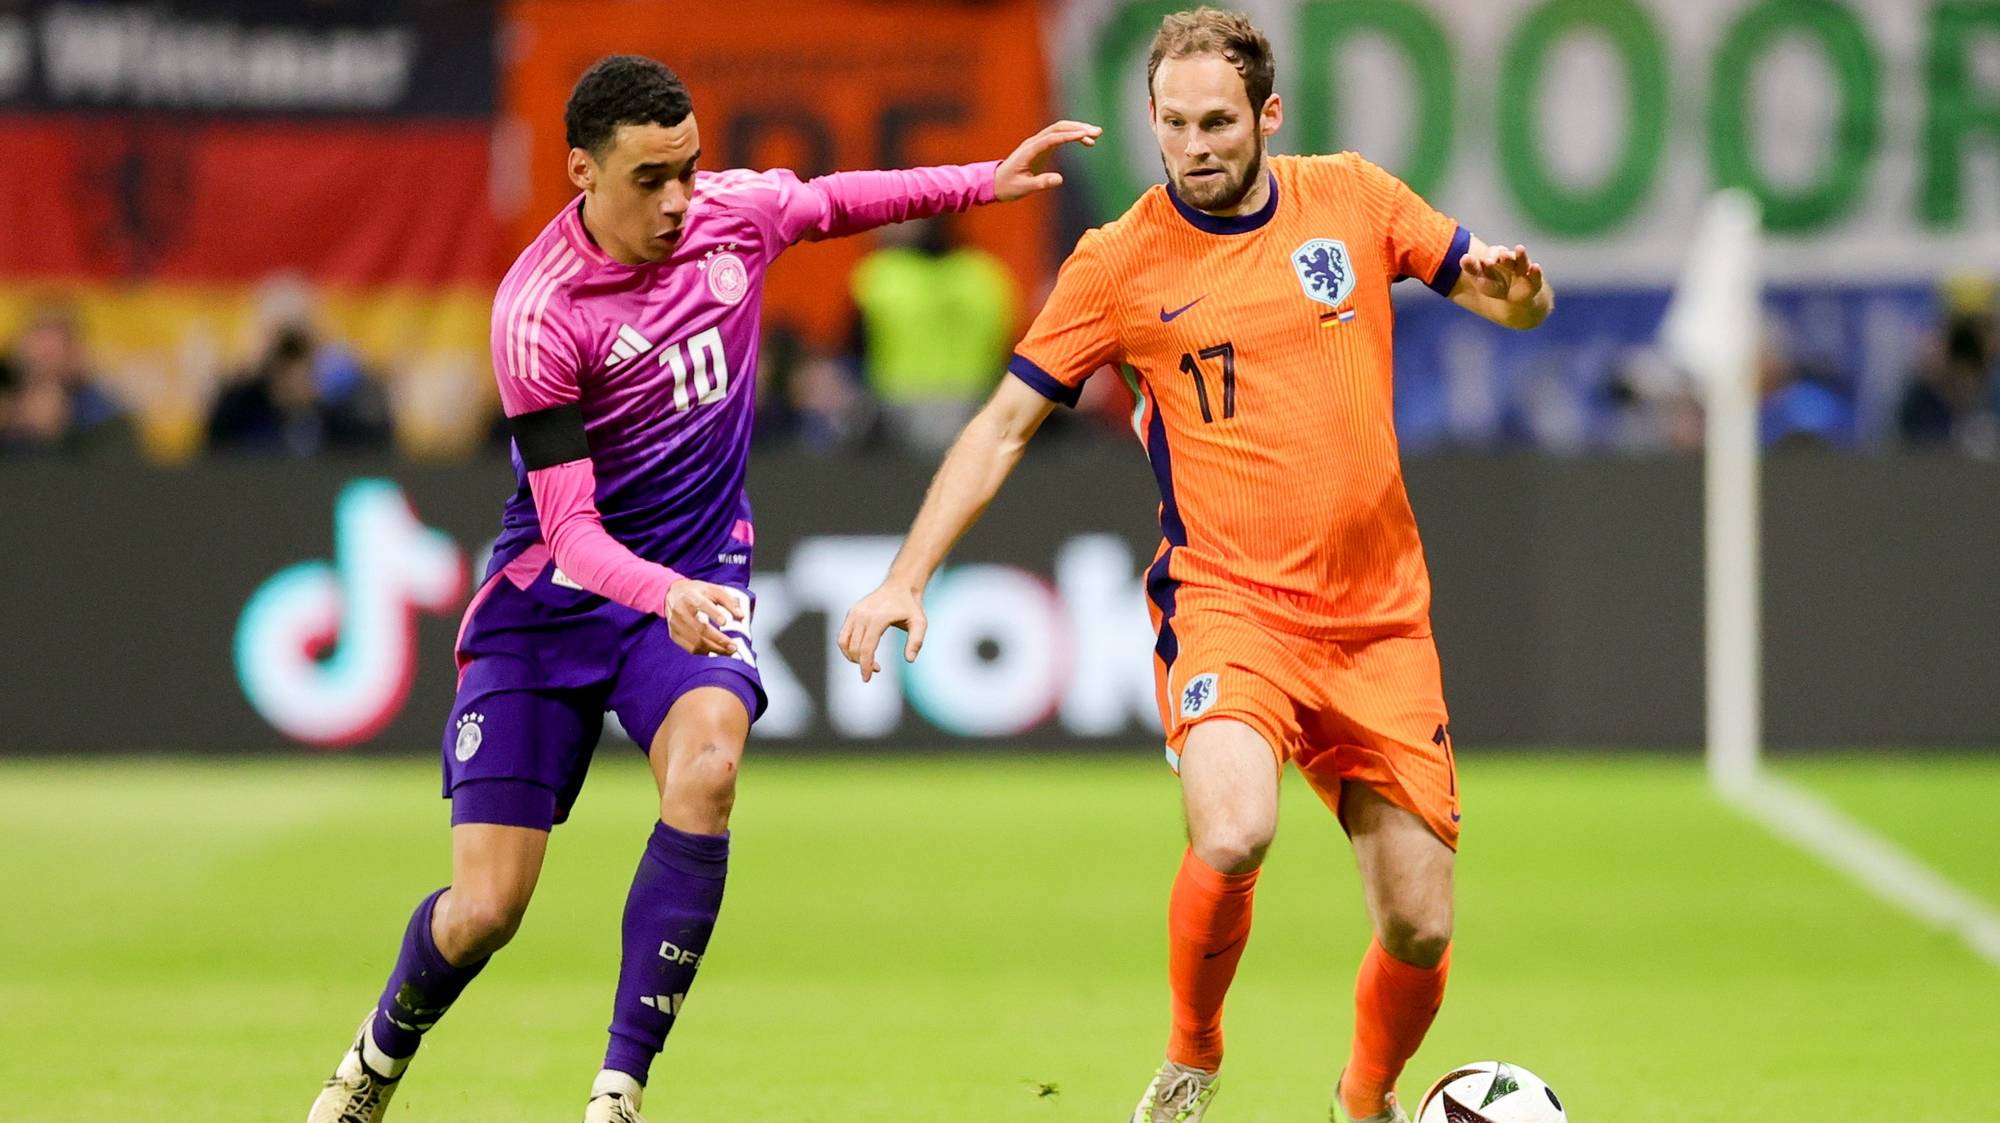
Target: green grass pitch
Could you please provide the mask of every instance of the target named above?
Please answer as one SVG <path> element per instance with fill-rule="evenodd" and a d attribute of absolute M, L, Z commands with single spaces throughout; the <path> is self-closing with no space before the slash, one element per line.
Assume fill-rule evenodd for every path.
<path fill-rule="evenodd" d="M 710 957 L 648 1094 L 654 1123 L 1121 1120 L 1162 1052 L 1165 896 L 1181 847 L 1175 783 L 1151 751 L 1090 757 L 756 758 L 742 782 L 729 898 Z M 1887 907 L 1711 800 L 1692 760 L 1585 755 L 1473 757 L 1463 760 L 1467 812 L 1454 975 L 1441 1018 L 1403 1083 L 1408 1099 L 1452 1063 L 1496 1056 L 1528 1065 L 1556 1085 L 1578 1123 L 2000 1118 L 2000 970 Z M 233 765 L 118 760 L 0 765 L 0 1120 L 298 1120 L 383 979 L 411 905 L 447 877 L 446 816 L 432 764 L 315 760 Z M 607 748 L 573 822 L 558 830 L 542 888 L 521 934 L 431 1035 L 390 1115 L 412 1123 L 575 1120 L 604 1043 L 623 894 L 653 813 L 651 786 L 636 755 Z M 1307 789 L 1290 776 L 1278 843 L 1259 889 L 1257 925 L 1228 1008 L 1229 1063 L 1211 1123 L 1325 1119 L 1327 1088 L 1345 1054 L 1352 972 L 1367 937 L 1345 841 Z M 2000 898 L 2000 759 L 1846 758 L 1780 767 L 1989 899 Z"/>

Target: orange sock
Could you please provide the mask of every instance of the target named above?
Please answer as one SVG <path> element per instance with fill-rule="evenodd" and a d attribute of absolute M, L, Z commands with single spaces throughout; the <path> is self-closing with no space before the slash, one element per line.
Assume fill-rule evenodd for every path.
<path fill-rule="evenodd" d="M 1422 1042 L 1440 1006 L 1450 965 L 1450 947 L 1434 968 L 1422 968 L 1394 958 L 1376 941 L 1372 941 L 1357 976 L 1355 1033 L 1350 1058 L 1341 1081 L 1341 1098 L 1350 1118 L 1363 1118 L 1380 1112 L 1404 1066 Z"/>
<path fill-rule="evenodd" d="M 1169 927 L 1173 1026 L 1166 1057 L 1175 1063 L 1211 1071 L 1219 1068 L 1222 1056 L 1221 1010 L 1250 932 L 1253 892 L 1259 871 L 1236 875 L 1221 874 L 1197 858 L 1190 848 L 1184 855 L 1170 898 Z"/>

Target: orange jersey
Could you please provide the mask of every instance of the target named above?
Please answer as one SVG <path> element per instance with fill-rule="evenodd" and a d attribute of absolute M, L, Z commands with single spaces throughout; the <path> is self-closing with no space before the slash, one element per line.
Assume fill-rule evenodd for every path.
<path fill-rule="evenodd" d="M 1448 294 L 1471 235 L 1386 171 L 1350 152 L 1333 157 L 1271 157 L 1272 198 L 1258 214 L 1221 218 L 1189 209 L 1163 185 L 1152 188 L 1117 220 L 1083 235 L 1009 368 L 1047 397 L 1074 404 L 1082 382 L 1105 363 L 1127 363 L 1136 373 L 1142 403 L 1135 421 L 1161 486 L 1162 551 L 1149 576 L 1149 594 L 1170 619 L 1178 586 L 1231 593 L 1275 627 L 1332 638 L 1428 633 L 1430 583 L 1401 472 L 1393 415 L 1391 283 L 1410 276 Z"/>

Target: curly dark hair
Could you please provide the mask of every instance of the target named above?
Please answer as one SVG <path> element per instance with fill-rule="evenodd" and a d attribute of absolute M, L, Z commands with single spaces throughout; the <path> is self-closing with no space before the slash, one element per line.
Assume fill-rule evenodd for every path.
<path fill-rule="evenodd" d="M 693 112 L 692 101 L 683 83 L 671 69 L 652 59 L 631 55 L 614 55 L 598 60 L 578 79 L 565 109 L 566 140 L 572 148 L 582 148 L 598 159 L 603 156 L 620 126 L 632 124 L 678 125 Z"/>

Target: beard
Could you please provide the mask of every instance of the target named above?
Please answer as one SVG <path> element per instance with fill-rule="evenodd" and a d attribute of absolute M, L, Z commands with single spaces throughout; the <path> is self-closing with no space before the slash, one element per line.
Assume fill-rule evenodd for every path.
<path fill-rule="evenodd" d="M 1260 134 L 1255 137 L 1256 148 L 1253 156 L 1239 176 L 1230 177 L 1225 166 L 1222 175 L 1201 180 L 1190 181 L 1183 177 L 1176 177 L 1162 158 L 1163 167 L 1181 200 L 1197 210 L 1214 213 L 1231 211 L 1240 204 L 1253 188 L 1265 165 L 1265 140 Z"/>

